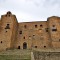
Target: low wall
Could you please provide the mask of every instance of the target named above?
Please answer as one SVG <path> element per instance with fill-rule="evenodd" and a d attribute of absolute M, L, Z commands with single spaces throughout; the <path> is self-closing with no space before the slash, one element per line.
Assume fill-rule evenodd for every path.
<path fill-rule="evenodd" d="M 34 52 L 34 56 L 35 60 L 60 60 L 60 52 Z"/>
<path fill-rule="evenodd" d="M 49 50 L 51 51 L 45 50 L 38 50 L 40 51 L 35 51 L 33 52 L 34 56 L 34 59 L 37 60 L 60 60 L 60 50 Z"/>

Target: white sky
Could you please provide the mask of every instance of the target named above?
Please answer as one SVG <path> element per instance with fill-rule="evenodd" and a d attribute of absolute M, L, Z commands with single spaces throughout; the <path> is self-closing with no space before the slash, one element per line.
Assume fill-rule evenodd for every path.
<path fill-rule="evenodd" d="M 8 11 L 12 11 L 11 12 L 16 15 L 18 22 L 24 22 L 37 21 L 46 21 L 48 17 L 53 16 L 60 16 L 60 0 L 0 0 L 0 18 L 2 14 L 3 15 L 4 14 Z"/>

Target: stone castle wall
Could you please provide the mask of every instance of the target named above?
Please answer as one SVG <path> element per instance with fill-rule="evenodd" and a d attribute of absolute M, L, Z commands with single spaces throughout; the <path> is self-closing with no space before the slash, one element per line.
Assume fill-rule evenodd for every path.
<path fill-rule="evenodd" d="M 60 48 L 60 36 L 59 38 L 60 34 L 60 17 L 53 16 L 48 18 L 47 21 L 33 22 L 28 22 L 18 23 L 16 16 L 10 12 L 7 12 L 7 14 L 1 16 L 0 23 L 0 50 L 5 50 L 11 48 L 26 49 L 30 49 L 34 48 L 38 49 L 43 48 Z"/>

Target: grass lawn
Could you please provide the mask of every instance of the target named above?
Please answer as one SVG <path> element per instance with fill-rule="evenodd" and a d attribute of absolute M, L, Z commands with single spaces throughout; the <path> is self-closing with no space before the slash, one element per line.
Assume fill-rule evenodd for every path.
<path fill-rule="evenodd" d="M 0 52 L 0 60 L 31 60 L 31 51 L 29 50 L 10 50 L 6 51 Z"/>

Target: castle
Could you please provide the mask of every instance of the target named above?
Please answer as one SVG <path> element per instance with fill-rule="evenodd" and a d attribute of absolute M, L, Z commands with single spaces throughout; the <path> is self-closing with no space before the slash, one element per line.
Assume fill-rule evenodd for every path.
<path fill-rule="evenodd" d="M 54 16 L 48 18 L 47 21 L 33 22 L 26 22 L 18 23 L 16 16 L 9 11 L 8 10 L 7 14 L 1 16 L 0 23 L 0 50 L 4 50 L 12 48 L 21 49 L 30 49 L 34 48 L 38 49 L 45 48 L 60 48 L 60 17 Z"/>

